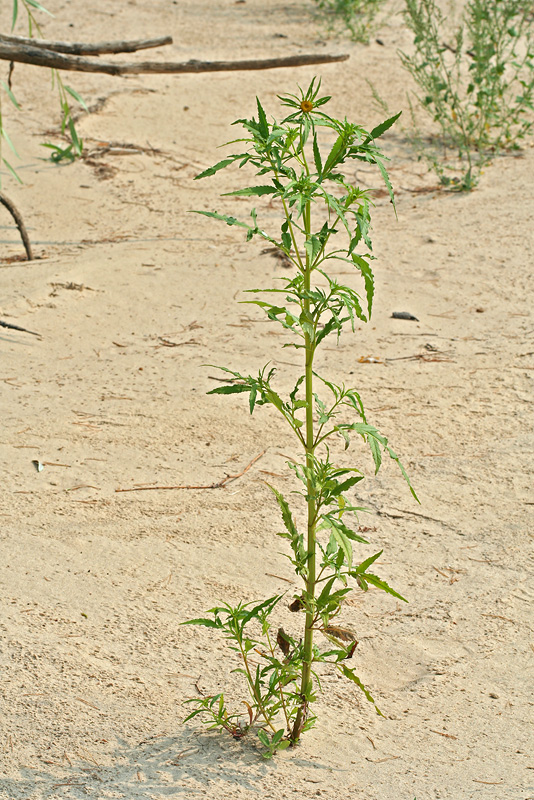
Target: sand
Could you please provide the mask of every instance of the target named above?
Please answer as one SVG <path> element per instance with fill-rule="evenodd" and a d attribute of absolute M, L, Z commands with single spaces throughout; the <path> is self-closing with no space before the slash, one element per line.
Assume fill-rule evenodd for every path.
<path fill-rule="evenodd" d="M 483 798 L 528 800 L 534 797 L 533 706 L 532 470 L 534 443 L 533 199 L 534 153 L 529 142 L 517 156 L 494 159 L 474 193 L 453 195 L 433 190 L 436 180 L 415 157 L 405 130 L 399 127 L 384 140 L 397 197 L 398 221 L 384 195 L 377 196 L 373 231 L 377 287 L 373 322 L 323 349 L 316 366 L 335 380 L 351 380 L 376 423 L 402 457 L 421 499 L 418 507 L 391 461 L 374 479 L 368 456 L 356 447 L 353 461 L 371 474 L 357 498 L 371 510 L 361 522 L 371 529 L 360 557 L 384 549 L 379 573 L 409 599 L 408 606 L 378 591 L 355 594 L 340 615 L 360 639 L 354 664 L 385 715 L 382 719 L 349 682 L 327 675 L 317 704 L 318 724 L 298 748 L 265 763 L 253 739 L 238 742 L 192 723 L 184 726 L 182 700 L 227 688 L 237 704 L 242 699 L 232 657 L 221 639 L 204 629 L 178 626 L 218 602 L 259 599 L 297 588 L 279 538 L 280 521 L 266 479 L 288 494 L 295 487 L 282 455 L 297 455 L 290 434 L 265 407 L 251 417 L 241 397 L 208 397 L 220 363 L 248 373 L 272 359 L 283 390 L 299 373 L 298 353 L 280 349 L 279 331 L 250 306 L 239 306 L 242 289 L 269 285 L 285 271 L 257 240 L 247 246 L 242 232 L 188 213 L 193 208 L 247 214 L 248 201 L 217 196 L 242 184 L 230 172 L 196 183 L 192 177 L 221 157 L 216 147 L 236 135 L 229 123 L 253 112 L 258 94 L 271 115 L 280 113 L 276 96 L 320 74 L 333 112 L 370 127 L 382 119 L 365 79 L 374 82 L 393 111 L 406 108 L 407 79 L 396 54 L 411 43 L 393 4 L 369 47 L 326 39 L 303 2 L 233 2 L 132 0 L 120 8 L 109 0 L 54 5 L 43 29 L 49 38 L 91 41 L 173 33 L 175 45 L 147 55 L 172 60 L 261 57 L 310 52 L 350 52 L 347 63 L 262 72 L 117 78 L 72 73 L 65 80 L 82 94 L 91 110 L 77 122 L 90 158 L 60 168 L 43 160 L 42 141 L 57 141 L 58 111 L 46 71 L 17 64 L 13 78 L 22 113 L 3 107 L 25 185 L 4 178 L 4 188 L 26 220 L 37 257 L 32 263 L 12 261 L 22 246 L 6 212 L 1 211 L 1 319 L 40 333 L 41 337 L 0 329 L 2 423 L 0 517 L 0 796 L 3 800 L 224 798 L 414 800 Z M 207 485 L 239 472 L 265 450 L 245 475 L 219 489 L 116 492 L 142 485 Z M 363 187 L 380 185 L 365 168 L 357 173 Z M 392 311 L 409 311 L 420 321 L 392 320 Z M 281 612 L 284 625 L 296 627 L 295 615 Z M 277 223 L 273 212 L 265 208 L 265 225 Z M 11 9 L 1 9 L 3 30 Z M 380 363 L 359 363 L 367 355 Z"/>

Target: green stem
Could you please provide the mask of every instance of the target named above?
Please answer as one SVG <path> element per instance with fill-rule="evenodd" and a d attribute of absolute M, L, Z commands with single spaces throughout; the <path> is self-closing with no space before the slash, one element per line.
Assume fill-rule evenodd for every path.
<path fill-rule="evenodd" d="M 306 717 L 306 711 L 311 692 L 311 670 L 313 658 L 313 633 L 314 615 L 313 608 L 315 596 L 316 570 L 316 531 L 317 511 L 312 482 L 308 477 L 307 484 L 308 507 L 307 522 L 307 551 L 308 557 L 307 568 L 306 593 L 310 609 L 306 614 L 302 672 L 300 694 L 300 703 L 291 734 L 291 740 L 294 745 L 298 742 Z M 305 331 L 305 387 L 306 409 L 306 436 L 305 441 L 306 463 L 309 470 L 313 470 L 313 455 L 315 450 L 313 416 L 313 362 L 315 343 Z M 311 288 L 311 275 L 312 265 L 307 251 L 304 275 L 304 288 L 308 293 Z M 311 229 L 311 204 L 307 203 L 303 217 L 306 235 L 309 236 Z M 310 311 L 310 301 L 306 298 L 303 302 L 303 309 L 308 315 Z"/>
<path fill-rule="evenodd" d="M 237 641 L 243 660 L 248 678 L 250 690 L 253 698 L 256 702 L 260 711 L 266 722 L 273 732 L 276 732 L 276 729 L 270 720 L 266 712 L 261 699 L 261 695 L 256 693 L 255 686 L 245 652 L 240 637 L 237 637 Z"/>

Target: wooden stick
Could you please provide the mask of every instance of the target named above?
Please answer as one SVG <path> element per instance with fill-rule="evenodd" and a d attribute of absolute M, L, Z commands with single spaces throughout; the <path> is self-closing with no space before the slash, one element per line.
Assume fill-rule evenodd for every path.
<path fill-rule="evenodd" d="M 174 43 L 172 37 L 167 36 L 151 39 L 126 41 L 104 42 L 91 44 L 83 43 L 71 43 L 50 41 L 0 34 L 0 43 L 5 43 L 17 46 L 26 46 L 74 55 L 88 55 L 111 54 L 127 52 L 135 52 L 139 50 L 158 47 Z"/>
<path fill-rule="evenodd" d="M 31 245 L 24 222 L 20 213 L 11 200 L 4 194 L 0 192 L 0 203 L 9 211 L 15 222 L 19 231 L 25 250 L 27 258 L 29 261 L 33 260 Z"/>
<path fill-rule="evenodd" d="M 251 462 L 240 472 L 234 475 L 229 475 L 217 482 L 207 485 L 168 485 L 148 486 L 128 488 L 119 488 L 115 490 L 116 493 L 123 492 L 141 491 L 150 490 L 174 490 L 178 489 L 195 490 L 202 490 L 222 488 L 227 483 L 236 479 L 244 475 L 253 465 L 257 461 L 263 456 L 266 451 L 265 450 L 253 458 Z"/>
<path fill-rule="evenodd" d="M 52 50 L 42 49 L 34 46 L 14 45 L 0 41 L 0 59 L 25 63 L 62 70 L 101 73 L 116 75 L 149 73 L 158 74 L 193 73 L 222 71 L 261 70 L 282 67 L 293 67 L 305 65 L 346 61 L 350 55 L 331 55 L 323 54 L 299 55 L 280 58 L 236 61 L 200 61 L 192 59 L 188 62 L 145 62 L 117 64 L 108 62 L 100 62 L 61 54 Z"/>

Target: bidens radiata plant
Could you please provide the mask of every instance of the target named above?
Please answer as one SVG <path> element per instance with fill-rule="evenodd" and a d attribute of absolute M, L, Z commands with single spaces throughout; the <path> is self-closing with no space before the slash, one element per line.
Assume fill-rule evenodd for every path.
<path fill-rule="evenodd" d="M 205 178 L 233 164 L 253 166 L 262 180 L 258 185 L 228 193 L 237 196 L 268 197 L 281 208 L 280 239 L 260 229 L 255 208 L 248 223 L 217 212 L 196 212 L 246 229 L 248 241 L 257 235 L 273 244 L 294 266 L 294 276 L 281 279 L 282 286 L 267 290 L 251 289 L 263 299 L 251 299 L 270 319 L 287 330 L 292 340 L 284 345 L 301 352 L 304 370 L 286 399 L 280 396 L 273 385 L 275 370 L 266 365 L 253 377 L 221 366 L 233 382 L 212 390 L 211 394 L 248 393 L 250 412 L 263 405 L 272 404 L 290 427 L 302 451 L 302 460 L 287 463 L 304 488 L 299 492 L 307 514 L 306 531 L 298 529 L 287 500 L 271 485 L 285 528 L 279 535 L 290 543 L 290 561 L 303 586 L 288 607 L 304 617 L 302 635 L 280 629 L 273 633 L 272 617 L 283 596 L 277 595 L 257 603 L 223 604 L 210 610 L 207 617 L 184 622 L 219 629 L 239 656 L 238 672 L 244 676 L 250 695 L 244 715 L 228 711 L 224 694 L 187 700 L 195 708 L 186 719 L 198 716 L 212 728 L 222 727 L 238 739 L 255 725 L 266 757 L 299 741 L 302 734 L 316 722 L 310 707 L 316 698 L 317 663 L 329 664 L 358 686 L 371 703 L 375 701 L 350 665 L 357 643 L 353 632 L 336 624 L 336 618 L 353 582 L 364 592 L 371 585 L 405 600 L 371 570 L 380 552 L 360 562 L 353 553 L 353 543 L 368 543 L 348 521 L 359 509 L 348 494 L 365 477 L 355 466 L 338 466 L 331 462 L 328 441 L 341 436 L 347 450 L 354 434 L 370 448 L 377 472 L 384 452 L 398 464 L 415 497 L 404 469 L 385 437 L 368 421 L 358 391 L 334 383 L 314 370 L 315 352 L 328 336 L 339 337 L 344 325 L 370 319 L 374 290 L 369 237 L 371 202 L 366 192 L 349 183 L 341 168 L 352 159 L 377 166 L 393 201 L 392 188 L 376 140 L 391 127 L 399 115 L 392 117 L 369 132 L 355 124 L 332 118 L 321 110 L 330 98 L 319 96 L 320 83 L 315 78 L 305 92 L 278 98 L 291 112 L 282 122 L 269 121 L 258 99 L 258 118 L 237 120 L 247 132 L 242 141 L 248 148 L 217 163 L 196 177 Z M 366 301 L 325 270 L 335 261 L 349 263 L 362 277 Z M 321 154 L 320 135 L 328 132 L 336 138 L 326 157 Z M 318 631 L 327 641 L 326 649 L 319 649 L 313 638 Z M 275 295 L 276 303 L 262 298 L 266 295 Z"/>

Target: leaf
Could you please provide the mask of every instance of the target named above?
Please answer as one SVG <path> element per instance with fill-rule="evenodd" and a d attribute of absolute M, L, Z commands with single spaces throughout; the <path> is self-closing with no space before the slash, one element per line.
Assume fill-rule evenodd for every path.
<path fill-rule="evenodd" d="M 364 279 L 367 300 L 368 312 L 368 319 L 370 320 L 372 312 L 372 307 L 374 292 L 374 275 L 368 262 L 363 257 L 353 253 L 351 257 L 356 266 L 358 267 Z"/>
<path fill-rule="evenodd" d="M 234 384 L 232 385 L 217 387 L 214 389 L 206 393 L 208 394 L 228 394 L 248 392 L 251 391 L 251 386 L 244 384 Z"/>
<path fill-rule="evenodd" d="M 365 580 L 365 581 L 384 591 L 405 602 L 409 602 L 404 597 L 390 587 L 387 582 L 370 573 L 365 573 L 361 575 Z"/>
<path fill-rule="evenodd" d="M 267 185 L 258 185 L 260 186 L 251 187 L 222 194 L 221 196 L 260 196 L 268 194 L 273 194 L 277 191 L 276 187 Z"/>
<path fill-rule="evenodd" d="M 295 524 L 293 520 L 289 506 L 287 502 L 279 491 L 269 484 L 267 484 L 274 493 L 282 513 L 282 518 L 285 526 L 292 540 L 296 539 L 299 535 Z"/>
<path fill-rule="evenodd" d="M 379 125 L 372 129 L 367 140 L 363 144 L 364 146 L 368 144 L 373 140 L 378 138 L 390 128 L 402 114 L 402 110 L 401 112 L 379 124 Z"/>
<path fill-rule="evenodd" d="M 26 3 L 32 7 L 33 7 L 47 14 L 52 17 L 55 16 L 44 7 L 36 0 L 25 0 Z"/>
<path fill-rule="evenodd" d="M 204 618 L 195 618 L 197 619 L 188 620 L 180 623 L 180 625 L 199 625 L 207 627 L 216 628 L 221 628 L 223 623 L 217 618 L 213 620 Z"/>
<path fill-rule="evenodd" d="M 22 180 L 21 179 L 10 163 L 4 158 L 2 156 L 2 161 L 8 170 L 17 181 L 18 183 L 22 184 Z"/>
<path fill-rule="evenodd" d="M 377 707 L 373 698 L 360 679 L 355 675 L 354 671 L 343 664 L 338 666 L 338 667 L 344 675 L 347 678 L 356 684 L 364 694 L 367 700 L 374 705 L 377 712 L 380 716 L 384 716 Z"/>
<path fill-rule="evenodd" d="M 259 98 L 256 98 L 257 102 L 257 106 L 259 119 L 259 131 L 263 138 L 267 140 L 269 133 L 269 128 L 265 112 L 260 102 Z"/>
<path fill-rule="evenodd" d="M 223 160 L 208 168 L 201 173 L 195 176 L 195 180 L 214 175 L 218 171 L 225 168 L 231 164 L 239 158 L 240 158 L 247 154 L 241 154 L 239 155 L 235 155 Z"/>
<path fill-rule="evenodd" d="M 349 641 L 358 643 L 355 634 L 349 629 L 334 625 L 328 625 L 323 628 L 323 632 L 340 640 L 345 642 Z"/>
<path fill-rule="evenodd" d="M 18 156 L 18 154 L 6 130 L 2 126 L 1 132 L 3 137 L 9 146 L 13 153 L 17 156 Z"/>
<path fill-rule="evenodd" d="M 345 137 L 340 134 L 336 140 L 328 156 L 323 170 L 323 174 L 328 174 L 331 170 L 334 165 L 340 160 L 340 156 L 344 153 L 345 149 Z"/>
<path fill-rule="evenodd" d="M 258 732 L 258 738 L 263 745 L 269 748 L 271 744 L 268 737 L 266 733 L 262 728 Z"/>
<path fill-rule="evenodd" d="M 85 102 L 78 92 L 66 85 L 64 85 L 64 89 L 80 104 L 85 111 L 88 111 L 88 108 Z"/>
<path fill-rule="evenodd" d="M 285 657 L 288 657 L 291 647 L 291 641 L 289 637 L 285 634 L 284 629 L 280 627 L 277 633 L 276 641 L 278 646 L 281 650 Z"/>
<path fill-rule="evenodd" d="M 358 566 L 351 575 L 354 576 L 357 574 L 364 573 L 371 564 L 379 558 L 382 555 L 383 551 L 382 549 L 381 551 L 367 559 Z"/>
<path fill-rule="evenodd" d="M 3 81 L 0 82 L 8 95 L 8 96 L 15 107 L 19 110 L 21 108 L 13 93 L 7 84 Z"/>
<path fill-rule="evenodd" d="M 313 141 L 313 149 L 314 159 L 316 170 L 318 175 L 320 179 L 322 175 L 322 162 L 320 152 L 317 141 L 317 136 L 318 135 L 314 134 Z"/>
<path fill-rule="evenodd" d="M 385 167 L 383 163 L 380 159 L 376 159 L 376 163 L 382 175 L 385 184 L 392 204 L 396 215 L 396 209 L 393 188 L 390 181 L 389 176 Z"/>
<path fill-rule="evenodd" d="M 13 31 L 14 30 L 18 15 L 18 0 L 13 0 L 13 9 L 12 22 L 12 26 L 11 30 Z"/>
<path fill-rule="evenodd" d="M 83 146 L 83 142 L 79 138 L 75 126 L 74 121 L 71 116 L 69 118 L 68 125 L 73 144 L 77 154 L 80 155 L 82 154 Z"/>

